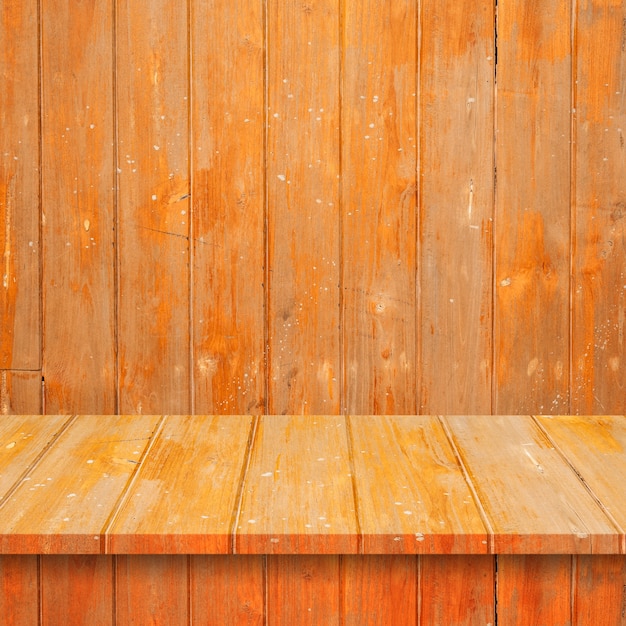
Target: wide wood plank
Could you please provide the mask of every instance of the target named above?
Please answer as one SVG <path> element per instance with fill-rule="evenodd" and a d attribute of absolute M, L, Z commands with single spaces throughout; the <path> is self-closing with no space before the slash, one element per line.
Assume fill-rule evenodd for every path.
<path fill-rule="evenodd" d="M 42 38 L 42 74 L 43 114 L 42 128 L 43 260 L 42 265 L 43 331 L 45 412 L 50 413 L 116 413 L 115 323 L 114 121 L 113 116 L 113 8 L 111 0 L 100 0 L 70 4 L 64 0 L 43 0 L 41 4 Z"/>
<path fill-rule="evenodd" d="M 40 601 L 38 579 L 38 567 L 39 557 L 32 555 L 2 555 L 0 559 L 0 612 L 3 622 L 6 626 L 32 626 L 38 624 L 40 609 Z"/>
<path fill-rule="evenodd" d="M 107 551 L 124 554 L 145 553 L 226 553 L 231 551 L 231 535 L 247 453 L 252 423 L 252 417 L 219 416 L 211 417 L 169 416 L 165 421 L 146 459 L 133 481 L 132 487 L 124 494 L 125 502 L 107 532 Z"/>
<path fill-rule="evenodd" d="M 570 199 L 571 51 L 571 4 L 570 0 L 536 0 L 524 2 L 505 0 L 498 3 L 497 130 L 496 138 L 497 172 L 496 201 L 496 273 L 495 353 L 496 375 L 494 414 L 506 414 L 567 412 L 569 407 Z"/>
<path fill-rule="evenodd" d="M 486 553 L 488 549 L 488 534 L 463 473 L 437 417 L 362 417 L 349 417 L 359 526 L 363 553 Z"/>
<path fill-rule="evenodd" d="M 585 0 L 576 4 L 576 79 L 574 128 L 575 134 L 575 202 L 574 213 L 575 225 L 572 263 L 573 273 L 572 349 L 573 379 L 571 414 L 626 414 L 626 360 L 624 354 L 624 321 L 626 313 L 626 162 L 626 107 L 623 100 L 626 89 L 626 28 L 624 3 L 620 0 Z"/>
<path fill-rule="evenodd" d="M 494 2 L 490 0 L 422 0 L 420 26 L 419 169 L 419 282 L 420 290 L 418 315 L 419 359 L 419 413 L 491 413 L 492 355 L 492 265 L 494 169 L 493 165 L 494 85 Z"/>
<path fill-rule="evenodd" d="M 343 64 L 342 69 L 342 171 L 343 261 L 345 362 L 344 411 L 353 414 L 414 414 L 416 410 L 415 323 L 416 273 L 416 166 L 417 158 L 416 117 L 417 85 L 417 3 L 410 0 L 392 2 L 343 0 L 342 5 Z"/>
<path fill-rule="evenodd" d="M 118 124 L 118 205 L 119 311 L 118 318 L 119 356 L 119 411 L 123 413 L 165 413 L 182 414 L 190 412 L 189 270 L 189 145 L 188 24 L 187 5 L 163 0 L 139 4 L 130 0 L 117 0 L 116 43 L 116 105 Z"/>
<path fill-rule="evenodd" d="M 268 117 L 266 167 L 267 184 L 268 294 L 268 414 L 335 414 L 340 411 L 341 373 L 340 324 L 340 221 L 339 204 L 340 158 L 339 8 L 337 0 L 308 0 L 304 2 L 269 0 L 267 4 L 267 97 Z"/>
<path fill-rule="evenodd" d="M 9 415 L 42 414 L 42 380 L 41 371 L 20 371 L 0 370 L 0 415 L 4 416 Z"/>
<path fill-rule="evenodd" d="M 39 117 L 40 113 L 39 92 L 39 20 L 37 0 L 25 0 L 20 2 L 1 2 L 0 7 L 0 74 L 3 78 L 0 93 L 0 124 L 2 131 L 2 146 L 0 150 L 0 369 L 40 369 L 40 277 L 39 273 L 40 251 L 40 180 Z"/>
<path fill-rule="evenodd" d="M 108 417 L 105 429 L 102 416 L 82 416 L 77 418 L 25 477 L 17 489 L 11 493 L 0 510 L 0 549 L 3 553 L 44 554 L 89 554 L 103 552 L 104 544 L 101 534 L 117 501 L 140 462 L 160 419 L 156 416 Z"/>
<path fill-rule="evenodd" d="M 353 553 L 357 551 L 357 525 L 347 438 L 344 418 L 328 416 L 269 416 L 261 418 L 253 445 L 249 467 L 246 473 L 236 531 L 235 548 L 236 553 L 287 554 L 310 553 L 327 554 Z"/>
<path fill-rule="evenodd" d="M 615 553 L 619 551 L 620 535 L 572 470 L 529 416 L 450 416 L 445 418 L 453 440 L 474 486 L 494 534 L 492 548 L 494 553 L 540 554 Z"/>

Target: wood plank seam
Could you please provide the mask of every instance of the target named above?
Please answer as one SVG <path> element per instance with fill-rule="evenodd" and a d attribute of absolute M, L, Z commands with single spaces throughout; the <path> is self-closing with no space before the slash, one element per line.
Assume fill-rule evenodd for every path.
<path fill-rule="evenodd" d="M 363 539 L 361 527 L 358 493 L 358 487 L 356 483 L 356 470 L 354 458 L 354 443 L 351 420 L 350 416 L 345 415 L 345 426 L 348 445 L 349 466 L 350 466 L 353 501 L 357 535 L 357 554 L 363 554 Z"/>

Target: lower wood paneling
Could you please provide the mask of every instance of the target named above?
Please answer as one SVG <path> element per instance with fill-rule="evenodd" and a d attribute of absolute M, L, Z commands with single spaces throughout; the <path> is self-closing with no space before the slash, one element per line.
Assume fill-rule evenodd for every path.
<path fill-rule="evenodd" d="M 38 623 L 39 613 L 38 566 L 39 557 L 35 556 L 10 555 L 0 557 L 0 614 L 3 623 L 7 626 L 31 626 Z"/>

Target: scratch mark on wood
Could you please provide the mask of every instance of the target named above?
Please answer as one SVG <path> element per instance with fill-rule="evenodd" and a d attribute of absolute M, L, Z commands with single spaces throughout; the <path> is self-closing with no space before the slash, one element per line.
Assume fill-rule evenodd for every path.
<path fill-rule="evenodd" d="M 7 372 L 3 370 L 0 374 L 0 415 L 8 415 L 10 406 L 7 379 Z"/>
<path fill-rule="evenodd" d="M 4 218 L 5 226 L 5 233 L 4 252 L 3 256 L 4 260 L 3 285 L 6 291 L 9 287 L 10 277 L 11 247 L 11 227 L 12 199 L 14 194 L 15 184 L 14 178 L 12 175 L 9 179 L 6 190 L 5 199 L 5 214 Z"/>

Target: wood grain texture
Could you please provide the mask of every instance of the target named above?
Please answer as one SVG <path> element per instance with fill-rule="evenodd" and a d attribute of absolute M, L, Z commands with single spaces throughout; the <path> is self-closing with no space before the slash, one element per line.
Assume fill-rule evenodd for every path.
<path fill-rule="evenodd" d="M 114 191 L 114 149 L 112 27 L 112 0 L 99 0 L 74 6 L 62 0 L 43 0 L 42 5 L 42 93 L 44 110 L 42 124 L 42 171 L 43 249 L 42 272 L 44 376 L 45 410 L 49 413 L 76 413 L 81 406 L 83 413 L 116 413 L 115 373 L 115 326 Z"/>
<path fill-rule="evenodd" d="M 435 417 L 362 417 L 350 417 L 350 431 L 353 456 L 355 487 L 360 532 L 362 536 L 362 549 L 363 553 L 486 553 L 488 549 L 488 535 L 475 502 L 441 424 Z"/>
<path fill-rule="evenodd" d="M 152 553 L 222 554 L 232 551 L 231 537 L 241 481 L 248 452 L 248 442 L 252 424 L 251 417 L 229 417 L 197 418 L 186 416 L 168 416 L 130 488 L 124 493 L 124 504 L 107 533 L 108 551 L 121 554 Z"/>
<path fill-rule="evenodd" d="M 39 321 L 40 313 L 40 239 L 39 234 L 40 214 L 39 83 L 39 50 L 38 1 L 27 0 L 19 3 L 3 2 L 0 6 L 0 75 L 3 79 L 0 94 L 0 125 L 2 129 L 2 145 L 0 155 L 0 369 L 40 369 L 40 356 L 41 328 Z"/>
<path fill-rule="evenodd" d="M 117 0 L 116 79 L 118 134 L 118 186 L 119 305 L 118 326 L 119 348 L 119 412 L 124 413 L 163 413 L 184 414 L 190 412 L 189 255 L 189 140 L 188 27 L 187 4 L 157 0 L 142 6 L 127 0 Z"/>
<path fill-rule="evenodd" d="M 263 556 L 190 556 L 190 587 L 192 624 L 207 626 L 263 626 L 265 617 L 265 560 Z"/>
<path fill-rule="evenodd" d="M 90 554 L 102 552 L 105 544 L 101 535 L 108 519 L 130 478 L 138 466 L 160 418 L 153 416 L 111 417 L 106 432 L 99 434 L 98 424 L 102 416 L 81 416 L 74 421 L 42 459 L 29 470 L 17 489 L 11 492 L 0 511 L 0 544 L 2 551 L 27 554 Z"/>
<path fill-rule="evenodd" d="M 364 624 L 371 626 L 417 626 L 417 558 L 408 556 L 373 555 L 343 556 L 341 560 L 342 595 L 341 600 L 342 623 L 346 626 L 360 626 Z"/>
<path fill-rule="evenodd" d="M 340 557 L 333 555 L 272 555 L 267 557 L 268 594 L 267 599 L 267 626 L 291 626 L 295 624 L 303 626 L 315 626 L 321 624 L 332 626 L 340 626 Z"/>
<path fill-rule="evenodd" d="M 104 626 L 113 625 L 114 611 L 113 576 L 113 558 L 101 555 L 78 556 L 48 555 L 41 558 L 41 582 L 42 626 L 55 626 L 61 624 L 92 626 L 96 624 Z"/>
<path fill-rule="evenodd" d="M 574 174 L 575 187 L 573 267 L 573 315 L 572 356 L 573 370 L 571 414 L 626 413 L 626 363 L 624 357 L 624 322 L 626 307 L 626 173 L 626 107 L 623 100 L 626 89 L 626 13 L 623 3 L 612 0 L 586 0 L 576 4 L 577 50 L 575 72 L 576 81 L 574 129 L 575 133 Z"/>
<path fill-rule="evenodd" d="M 342 20 L 343 53 L 342 78 L 342 233 L 345 380 L 344 385 L 344 411 L 354 414 L 414 414 L 416 410 L 415 330 L 416 268 L 416 197 L 417 3 L 406 0 L 391 3 L 370 0 L 359 3 L 344 0 Z"/>
<path fill-rule="evenodd" d="M 495 614 L 496 610 L 494 593 L 495 585 L 495 559 L 490 556 L 467 556 L 463 555 L 445 556 L 419 556 L 419 574 L 420 578 L 419 597 L 419 623 L 425 626 L 432 624 L 453 624 L 457 626 L 472 626 L 476 624 L 496 624 Z"/>
<path fill-rule="evenodd" d="M 43 413 L 42 404 L 42 379 L 41 372 L 0 370 L 0 416 L 10 415 L 39 414 Z"/>
<path fill-rule="evenodd" d="M 445 420 L 494 533 L 492 551 L 497 554 L 565 554 L 619 552 L 620 533 L 605 515 L 573 471 L 530 417 L 516 416 L 455 417 L 450 415 Z"/>
<path fill-rule="evenodd" d="M 7 626 L 31 626 L 38 624 L 40 609 L 39 603 L 38 564 L 39 557 L 32 555 L 2 555 L 0 559 L 0 612 L 3 622 Z"/>
<path fill-rule="evenodd" d="M 572 557 L 568 555 L 553 555 L 531 556 L 515 555 L 513 556 L 498 556 L 497 597 L 498 622 L 513 626 L 526 626 L 530 624 L 549 624 L 553 626 L 570 626 L 572 622 L 571 600 L 572 586 L 571 582 L 572 568 Z M 605 623 L 603 619 L 597 623 Z"/>
<path fill-rule="evenodd" d="M 265 412 L 265 296 L 264 292 L 265 244 L 264 229 L 265 185 L 264 37 L 263 2 L 230 2 L 226 0 L 191 1 L 192 72 L 192 202 L 193 260 L 192 264 L 193 324 L 194 409 L 196 413 L 247 414 Z"/>
<path fill-rule="evenodd" d="M 339 14 L 337 0 L 308 0 L 304 2 L 269 0 L 267 4 L 267 96 L 268 100 L 267 163 L 268 310 L 268 414 L 335 414 L 340 411 L 341 373 L 340 318 L 340 219 L 339 208 L 340 152 Z"/>
<path fill-rule="evenodd" d="M 496 136 L 497 178 L 495 211 L 497 228 L 495 285 L 496 291 L 495 336 L 496 381 L 494 414 L 567 413 L 569 406 L 569 360 L 570 148 L 571 84 L 571 3 L 567 0 L 536 0 L 523 3 L 508 1 L 498 3 L 497 132 Z"/>
<path fill-rule="evenodd" d="M 322 554 L 348 554 L 357 552 L 358 535 L 346 430 L 344 418 L 328 416 L 269 416 L 261 418 L 258 428 L 243 486 L 242 499 L 236 528 L 235 549 L 236 553 L 283 554 L 315 553 Z"/>
<path fill-rule="evenodd" d="M 492 278 L 493 212 L 494 38 L 494 3 L 486 0 L 474 1 L 438 2 L 422 1 L 420 34 L 419 165 L 419 278 L 420 292 L 418 316 L 419 348 L 419 413 L 490 413 L 492 374 Z"/>

